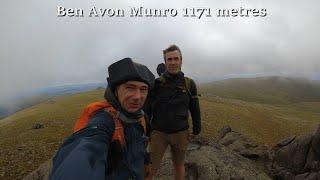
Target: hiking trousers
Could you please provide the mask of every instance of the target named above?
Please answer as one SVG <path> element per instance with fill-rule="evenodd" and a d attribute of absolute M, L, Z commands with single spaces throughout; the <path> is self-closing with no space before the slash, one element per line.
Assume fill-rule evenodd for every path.
<path fill-rule="evenodd" d="M 185 162 L 185 157 L 188 145 L 188 130 L 181 131 L 174 133 L 170 133 L 170 134 L 162 132 L 155 130 L 153 130 L 151 134 L 150 151 L 151 155 L 152 169 L 154 170 L 158 170 L 163 157 L 166 150 L 169 145 L 170 147 L 172 160 L 174 165 L 180 165 Z"/>

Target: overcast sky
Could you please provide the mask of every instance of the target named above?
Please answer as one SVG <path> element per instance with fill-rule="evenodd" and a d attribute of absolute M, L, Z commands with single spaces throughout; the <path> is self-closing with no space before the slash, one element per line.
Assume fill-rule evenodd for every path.
<path fill-rule="evenodd" d="M 31 0 L 27 1 L 3 0 L 0 3 L 0 18 L 1 22 L 0 37 L 0 100 L 23 92 L 42 87 L 93 82 L 104 82 L 107 75 L 107 66 L 116 61 L 125 57 L 131 57 L 137 61 L 147 65 L 154 73 L 158 63 L 163 62 L 162 50 L 171 44 L 177 44 L 181 48 L 183 56 L 183 70 L 185 74 L 200 82 L 232 77 L 249 77 L 269 75 L 300 76 L 313 79 L 320 78 L 320 61 L 319 57 L 320 37 L 319 10 L 320 2 L 316 0 L 303 1 L 299 0 L 271 0 L 267 1 L 257 0 L 186 0 L 182 1 L 136 0 L 59 0 L 53 1 Z M 214 9 L 219 8 L 241 8 L 254 9 L 267 9 L 267 17 L 216 17 Z M 130 7 L 141 7 L 148 8 L 169 8 L 176 9 L 179 14 L 175 17 L 129 17 Z M 99 8 L 110 8 L 125 9 L 125 17 L 87 17 L 91 6 Z M 201 7 L 212 8 L 212 17 L 193 18 L 182 17 L 182 8 Z M 67 8 L 83 8 L 85 17 L 57 17 L 57 6 L 63 6 Z"/>

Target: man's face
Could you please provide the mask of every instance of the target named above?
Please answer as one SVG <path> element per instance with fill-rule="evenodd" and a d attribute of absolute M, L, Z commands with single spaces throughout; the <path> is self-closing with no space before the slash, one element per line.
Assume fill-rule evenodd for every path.
<path fill-rule="evenodd" d="M 174 50 L 176 51 L 171 51 L 166 53 L 165 56 L 165 63 L 167 71 L 171 74 L 177 74 L 181 69 L 182 62 L 180 54 L 178 50 Z"/>
<path fill-rule="evenodd" d="M 116 95 L 123 109 L 130 113 L 135 112 L 142 108 L 145 102 L 146 98 L 148 94 L 148 85 L 145 83 L 138 81 L 126 81 L 128 82 L 122 84 L 117 87 L 116 91 Z"/>

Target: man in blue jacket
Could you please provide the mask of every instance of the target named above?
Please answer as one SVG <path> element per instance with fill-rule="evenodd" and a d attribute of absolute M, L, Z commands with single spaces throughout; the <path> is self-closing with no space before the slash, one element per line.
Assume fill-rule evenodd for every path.
<path fill-rule="evenodd" d="M 107 108 L 100 109 L 89 115 L 89 120 L 85 127 L 77 131 L 65 140 L 55 156 L 53 160 L 53 166 L 50 177 L 51 180 L 88 180 L 92 179 L 96 180 L 115 179 L 136 179 L 140 180 L 144 178 L 144 170 L 145 166 L 149 161 L 148 154 L 146 150 L 146 141 L 145 131 L 140 120 L 146 118 L 142 109 L 149 91 L 152 87 L 154 82 L 154 76 L 146 66 L 134 62 L 129 58 L 125 58 L 113 64 L 108 67 L 109 74 L 108 81 L 108 87 L 105 93 L 105 103 Z M 124 134 L 123 143 L 119 141 L 114 141 L 115 132 L 116 120 L 119 120 Z"/>

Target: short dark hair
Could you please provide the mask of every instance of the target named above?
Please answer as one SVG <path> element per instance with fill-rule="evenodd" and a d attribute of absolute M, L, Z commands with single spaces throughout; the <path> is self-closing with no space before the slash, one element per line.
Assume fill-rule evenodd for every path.
<path fill-rule="evenodd" d="M 174 45 L 171 45 L 167 48 L 164 50 L 163 51 L 164 60 L 166 60 L 166 55 L 165 57 L 166 53 L 170 52 L 175 51 L 177 50 L 180 54 L 180 58 L 182 61 L 182 54 L 180 49 L 177 45 L 173 44 Z"/>

